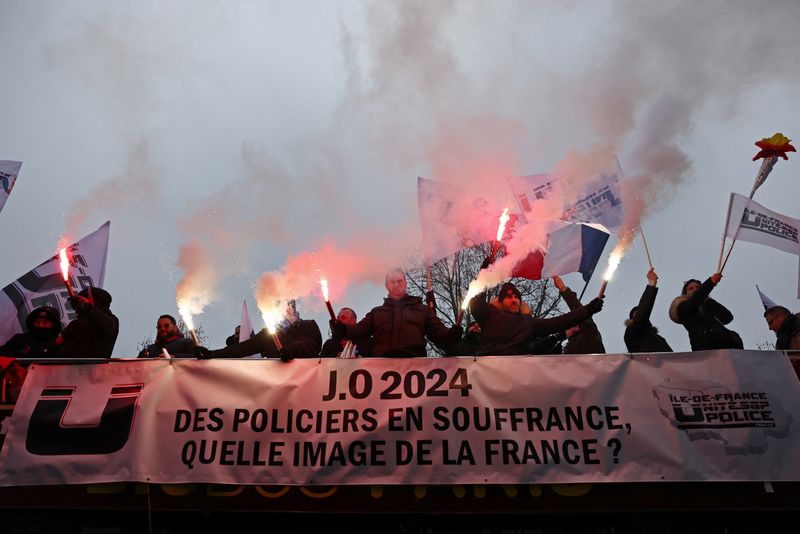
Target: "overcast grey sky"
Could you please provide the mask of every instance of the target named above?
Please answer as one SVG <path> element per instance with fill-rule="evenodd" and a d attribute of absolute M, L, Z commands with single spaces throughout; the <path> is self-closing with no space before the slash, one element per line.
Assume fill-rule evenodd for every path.
<path fill-rule="evenodd" d="M 176 313 L 175 286 L 184 273 L 176 264 L 181 246 L 192 241 L 207 244 L 217 283 L 214 300 L 196 320 L 204 326 L 211 347 L 220 347 L 238 322 L 242 299 L 247 298 L 256 327 L 261 327 L 253 296 L 261 272 L 281 269 L 288 258 L 331 242 L 345 250 L 357 248 L 377 260 L 360 276 L 374 281 L 353 283 L 333 304 L 352 306 L 362 315 L 383 298 L 382 272 L 419 243 L 415 177 L 446 180 L 505 197 L 504 176 L 547 172 L 601 149 L 617 154 L 626 176 L 645 176 L 650 204 L 643 221 L 661 289 L 652 319 L 676 350 L 689 350 L 686 333 L 667 318 L 668 305 L 688 277 L 705 279 L 715 270 L 729 191 L 748 194 L 757 168 L 754 141 L 780 131 L 793 139 L 800 134 L 799 2 L 793 1 L 618 2 L 456 1 L 452 2 L 260 1 L 62 1 L 0 1 L 0 159 L 23 160 L 21 175 L 0 217 L 4 261 L 0 271 L 5 285 L 53 254 L 61 233 L 74 240 L 112 219 L 106 282 L 122 325 L 114 356 L 132 356 L 161 313 Z M 738 242 L 714 297 L 731 309 L 747 348 L 774 337 L 766 328 L 754 285 L 797 312 L 798 257 L 751 244 Z M 609 352 L 624 351 L 622 320 L 641 295 L 648 263 L 638 240 L 629 251 L 607 292 L 606 307 L 597 320 Z M 755 198 L 768 208 L 799 218 L 800 161 L 794 156 L 780 162 Z M 327 332 L 325 309 L 317 299 L 305 298 L 298 303 L 302 316 L 315 318 Z M 564 278 L 578 292 L 583 285 L 578 274 Z M 587 294 L 595 295 L 600 280 L 593 280 Z"/>

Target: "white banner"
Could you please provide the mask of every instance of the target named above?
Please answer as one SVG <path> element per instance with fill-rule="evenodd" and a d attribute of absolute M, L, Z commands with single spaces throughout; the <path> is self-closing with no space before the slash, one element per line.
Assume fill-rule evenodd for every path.
<path fill-rule="evenodd" d="M 582 184 L 579 190 L 572 190 L 568 188 L 569 179 L 555 174 L 546 174 L 510 177 L 508 181 L 523 213 L 535 211 L 535 203 L 550 199 L 554 199 L 563 204 L 563 219 L 575 222 L 589 222 L 598 223 L 612 230 L 616 230 L 622 225 L 622 202 L 618 175 L 614 173 L 599 174 L 598 176 Z"/>
<path fill-rule="evenodd" d="M 26 317 L 35 308 L 41 306 L 51 306 L 59 311 L 64 326 L 75 318 L 74 310 L 67 306 L 68 293 L 61 274 L 57 253 L 35 268 L 8 285 L 0 293 L 0 346 L 17 333 L 23 332 Z M 97 230 L 67 247 L 70 260 L 70 278 L 72 286 L 78 291 L 87 286 L 103 287 L 104 281 L 110 224 L 109 220 Z"/>
<path fill-rule="evenodd" d="M 418 176 L 418 204 L 426 264 L 429 265 L 458 251 L 496 238 L 501 210 L 488 200 L 478 197 L 461 187 L 447 183 L 427 180 Z"/>
<path fill-rule="evenodd" d="M 764 245 L 800 256 L 800 243 L 797 238 L 800 230 L 800 219 L 795 219 L 770 210 L 747 197 L 735 193 L 731 193 L 732 200 L 726 228 L 726 236 L 731 238 L 735 236 L 740 240 Z"/>
<path fill-rule="evenodd" d="M 121 481 L 286 485 L 341 484 L 480 484 L 677 481 L 800 481 L 800 425 L 800 385 L 784 353 L 731 350 L 672 354 L 418 359 L 296 360 L 291 362 L 244 360 L 117 361 L 106 365 L 32 365 L 19 401 L 6 428 L 8 433 L 0 457 L 0 485 L 82 484 Z"/>
<path fill-rule="evenodd" d="M 10 194 L 19 173 L 22 163 L 18 161 L 0 160 L 0 210 L 1 212 Z"/>

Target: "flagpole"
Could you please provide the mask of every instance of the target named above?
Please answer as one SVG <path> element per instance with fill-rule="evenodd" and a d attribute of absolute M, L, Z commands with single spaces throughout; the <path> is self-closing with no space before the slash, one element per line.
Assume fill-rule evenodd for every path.
<path fill-rule="evenodd" d="M 738 235 L 741 228 L 741 220 L 739 220 L 737 228 L 735 233 L 732 239 L 732 242 L 718 272 L 721 274 L 725 267 L 729 258 L 736 241 L 737 241 Z M 747 199 L 752 200 L 755 192 L 756 187 L 754 187 Z M 733 196 L 731 193 L 731 204 L 732 202 Z M 727 232 L 727 219 L 726 221 L 726 234 Z M 731 217 L 729 213 L 728 219 Z"/>
<path fill-rule="evenodd" d="M 725 225 L 722 236 L 722 240 L 721 245 L 718 262 L 717 272 L 719 272 L 722 265 L 722 261 L 726 240 L 730 217 L 730 213 L 732 208 L 733 194 L 730 194 L 728 208 L 726 217 L 725 221 Z"/>
<path fill-rule="evenodd" d="M 432 285 L 429 265 L 426 263 L 425 267 L 427 283 L 427 292 L 430 293 L 432 292 Z M 435 305 L 434 301 L 430 300 L 428 303 L 429 308 L 434 309 Z"/>
<path fill-rule="evenodd" d="M 588 286 L 589 282 L 590 281 L 586 281 L 585 285 L 578 299 L 580 301 L 581 301 Z"/>
<path fill-rule="evenodd" d="M 650 269 L 653 269 L 653 266 L 646 239 L 641 225 L 640 223 L 639 228 L 645 250 L 648 263 L 649 263 Z"/>

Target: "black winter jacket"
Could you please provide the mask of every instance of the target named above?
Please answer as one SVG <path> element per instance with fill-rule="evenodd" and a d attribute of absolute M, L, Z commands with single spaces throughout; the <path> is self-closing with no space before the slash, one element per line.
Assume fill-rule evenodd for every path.
<path fill-rule="evenodd" d="M 374 308 L 360 321 L 355 325 L 348 325 L 346 338 L 359 341 L 372 336 L 372 357 L 426 357 L 426 337 L 447 353 L 451 349 L 451 344 L 459 341 L 451 339 L 451 329 L 445 326 L 432 309 L 423 303 L 420 297 L 406 295 L 400 299 L 385 298 L 383 305 Z"/>
<path fill-rule="evenodd" d="M 624 340 L 629 353 L 672 352 L 671 348 L 665 339 L 657 333 L 657 331 L 650 321 L 650 317 L 658 290 L 656 286 L 647 285 L 641 297 L 638 307 L 633 319 L 626 321 L 626 329 L 624 335 Z"/>
<path fill-rule="evenodd" d="M 693 351 L 720 349 L 743 349 L 743 344 L 739 334 L 724 327 L 734 319 L 732 313 L 723 306 L 708 296 L 715 286 L 710 277 L 690 296 L 682 295 L 675 298 L 670 307 L 670 318 L 675 322 L 683 325 L 689 335 L 690 344 Z"/>

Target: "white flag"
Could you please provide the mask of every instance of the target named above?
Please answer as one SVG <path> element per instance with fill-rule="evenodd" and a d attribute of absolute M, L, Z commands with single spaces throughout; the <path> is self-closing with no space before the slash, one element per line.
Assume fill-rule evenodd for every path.
<path fill-rule="evenodd" d="M 239 340 L 240 343 L 249 339 L 254 332 L 246 303 L 244 299 L 240 321 Z M 252 359 L 260 359 L 262 358 L 260 354 L 254 354 L 245 357 Z"/>
<path fill-rule="evenodd" d="M 602 173 L 593 179 L 583 184 L 579 191 L 568 191 L 565 179 L 555 174 L 549 174 L 509 177 L 508 181 L 523 214 L 534 211 L 536 202 L 555 199 L 563 204 L 563 219 L 574 222 L 582 222 L 599 223 L 611 230 L 618 230 L 622 223 L 622 202 L 617 171 L 609 173 Z"/>
<path fill-rule="evenodd" d="M 0 344 L 4 343 L 15 334 L 23 332 L 27 315 L 34 309 L 41 306 L 51 306 L 59 311 L 64 326 L 76 317 L 72 308 L 67 306 L 68 292 L 64 284 L 59 265 L 59 256 L 56 254 L 38 266 L 4 288 L 0 294 Z M 77 291 L 88 286 L 103 287 L 104 281 L 109 235 L 110 220 L 97 230 L 73 244 L 68 246 L 70 262 L 70 282 Z"/>
<path fill-rule="evenodd" d="M 22 163 L 17 161 L 0 160 L 0 210 L 1 212 L 10 194 L 20 170 Z"/>
<path fill-rule="evenodd" d="M 496 238 L 501 210 L 488 200 L 478 197 L 461 187 L 452 184 L 428 180 L 418 177 L 418 203 L 426 264 L 429 265 L 458 251 Z"/>
<path fill-rule="evenodd" d="M 795 219 L 770 210 L 742 195 L 731 193 L 731 207 L 727 224 L 726 236 L 740 240 L 769 246 L 793 254 L 800 255 L 800 243 L 797 238 L 800 231 L 800 219 Z"/>

